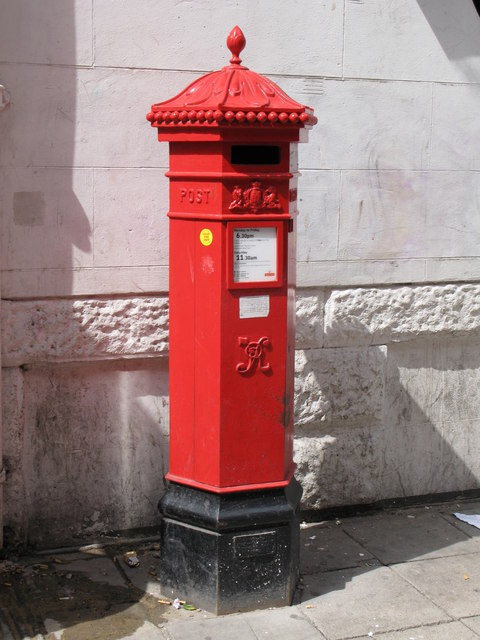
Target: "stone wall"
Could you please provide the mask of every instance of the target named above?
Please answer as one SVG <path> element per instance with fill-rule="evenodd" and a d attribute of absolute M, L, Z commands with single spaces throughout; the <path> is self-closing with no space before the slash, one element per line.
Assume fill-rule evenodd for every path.
<path fill-rule="evenodd" d="M 313 106 L 319 122 L 299 151 L 297 265 L 296 456 L 306 509 L 345 505 L 396 497 L 478 488 L 480 475 L 478 464 L 480 260 L 479 248 L 480 132 L 480 21 L 471 0 L 347 0 L 183 2 L 148 0 L 112 4 L 111 0 L 17 0 L 6 5 L 0 24 L 0 171 L 3 423 L 3 442 L 6 471 L 4 523 L 10 535 L 42 546 L 88 538 L 107 530 L 157 524 L 156 502 L 163 489 L 168 453 L 168 211 L 168 145 L 159 143 L 144 117 L 152 103 L 172 97 L 201 74 L 225 65 L 229 57 L 224 38 L 239 23 L 248 41 L 242 56 L 245 66 L 269 76 L 297 101 Z"/>
<path fill-rule="evenodd" d="M 478 488 L 480 476 L 478 425 L 480 416 L 478 393 L 480 374 L 480 284 L 408 286 L 324 290 L 323 339 L 298 343 L 296 366 L 296 458 L 304 489 L 303 507 L 313 509 L 342 505 L 374 502 L 380 499 L 425 495 Z"/>
<path fill-rule="evenodd" d="M 480 161 L 478 108 L 480 96 L 479 20 L 471 0 L 389 0 L 307 0 L 303 3 L 243 0 L 228 0 L 218 7 L 212 21 L 210 3 L 162 2 L 162 25 L 150 18 L 158 12 L 157 0 L 142 0 L 113 7 L 110 0 L 46 0 L 41 5 L 33 0 L 8 3 L 0 34 L 0 71 L 2 95 L 0 160 L 3 168 L 0 200 L 3 222 L 1 268 L 2 296 L 6 299 L 163 293 L 168 290 L 168 181 L 162 176 L 168 167 L 168 144 L 159 144 L 145 117 L 152 103 L 172 97 L 202 73 L 224 66 L 229 57 L 224 38 L 237 22 L 247 35 L 244 64 L 270 77 L 295 99 L 314 108 L 319 120 L 307 144 L 299 145 L 299 164 L 298 285 L 305 287 L 334 287 L 414 283 L 480 281 L 478 198 Z"/>
<path fill-rule="evenodd" d="M 480 475 L 480 404 L 475 401 L 480 380 L 480 284 L 342 289 L 299 289 L 297 297 L 295 408 L 297 474 L 304 487 L 303 508 L 312 509 L 372 502 L 376 500 L 477 488 Z M 4 456 L 9 479 L 5 486 L 7 525 L 19 536 L 43 546 L 54 540 L 59 544 L 87 538 L 103 532 L 158 523 L 156 504 L 164 490 L 163 477 L 168 465 L 168 298 L 164 296 L 6 302 L 3 306 L 4 418 L 5 429 Z"/>

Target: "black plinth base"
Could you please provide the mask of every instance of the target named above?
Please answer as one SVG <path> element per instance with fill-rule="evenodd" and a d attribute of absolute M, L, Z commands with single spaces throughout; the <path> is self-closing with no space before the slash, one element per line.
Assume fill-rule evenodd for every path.
<path fill-rule="evenodd" d="M 299 530 L 298 509 L 302 491 L 298 482 L 293 477 L 287 488 L 218 495 L 178 484 L 171 483 L 159 506 L 163 516 L 162 527 L 160 583 L 164 594 L 182 599 L 216 615 L 291 604 L 298 576 L 299 556 Z"/>

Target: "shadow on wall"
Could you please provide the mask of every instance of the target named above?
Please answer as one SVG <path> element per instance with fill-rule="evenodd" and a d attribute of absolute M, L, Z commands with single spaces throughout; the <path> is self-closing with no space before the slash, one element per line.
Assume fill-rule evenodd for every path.
<path fill-rule="evenodd" d="M 297 419 L 296 457 L 300 476 L 304 478 L 304 505 L 307 510 L 362 503 L 367 504 L 390 498 L 409 497 L 478 489 L 480 474 L 480 442 L 477 435 L 480 424 L 479 384 L 480 380 L 480 343 L 463 337 L 440 340 L 427 339 L 376 346 L 305 351 L 302 376 L 307 382 L 310 378 L 310 390 L 297 389 L 297 393 L 304 394 L 317 409 L 309 421 L 300 414 Z"/>
<path fill-rule="evenodd" d="M 469 58 L 480 56 L 480 0 L 461 0 L 454 2 L 450 0 L 417 0 L 418 3 L 428 22 L 449 60 L 457 62 L 460 68 L 465 71 L 470 81 L 478 81 L 480 77 L 470 77 L 477 72 L 469 66 Z"/>
<path fill-rule="evenodd" d="M 5 486 L 5 522 L 10 541 L 48 546 L 75 542 L 76 536 L 93 536 L 109 530 L 156 524 L 159 520 L 156 504 L 163 491 L 163 476 L 166 470 L 168 421 L 162 404 L 169 391 L 166 359 L 122 361 L 114 351 L 105 357 L 97 334 L 94 342 L 91 327 L 111 301 L 88 304 L 90 316 L 79 313 L 83 301 L 72 298 L 73 278 L 94 265 L 93 240 L 94 169 L 78 158 L 77 142 L 82 130 L 77 108 L 81 93 L 95 90 L 78 79 L 79 72 L 89 77 L 92 60 L 92 3 L 76 3 L 71 0 L 39 3 L 34 0 L 21 0 L 4 7 L 0 40 L 1 82 L 8 90 L 11 103 L 1 114 L 3 135 L 0 147 L 3 180 L 1 196 L 4 313 L 8 321 L 17 322 L 23 304 L 33 309 L 24 335 L 17 336 L 24 352 L 36 354 L 13 363 L 4 362 L 4 411 L 5 454 L 8 480 Z M 68 344 L 71 335 L 81 335 L 82 344 Z M 68 530 L 65 521 L 78 523 L 76 530 Z M 69 334 L 69 327 L 81 325 L 80 329 Z M 112 361 L 94 361 L 109 356 Z"/>
<path fill-rule="evenodd" d="M 113 360 L 94 361 L 106 342 L 117 343 L 106 322 L 105 336 L 97 331 L 94 341 L 91 328 L 104 313 L 121 316 L 106 299 L 100 304 L 72 298 L 73 278 L 94 265 L 92 240 L 94 188 L 94 170 L 79 159 L 76 142 L 82 131 L 77 106 L 81 93 L 89 89 L 78 80 L 78 73 L 90 74 L 92 4 L 64 0 L 39 3 L 34 0 L 20 0 L 4 5 L 0 25 L 0 81 L 9 92 L 11 103 L 2 113 L 1 176 L 2 257 L 4 316 L 14 329 L 8 332 L 26 357 L 3 363 L 3 424 L 7 478 L 5 485 L 6 547 L 19 543 L 51 548 L 65 544 L 79 544 L 101 538 L 105 532 L 159 523 L 157 503 L 162 494 L 168 447 L 168 425 L 166 403 L 168 379 L 167 358 L 122 360 L 112 351 Z M 46 610 L 36 621 L 37 632 L 45 634 Z M 79 312 L 84 301 L 91 312 L 89 317 Z M 136 593 L 119 607 L 130 608 Z M 92 618 L 104 615 L 92 608 Z"/>
<path fill-rule="evenodd" d="M 166 413 L 168 409 L 168 359 L 74 364 L 35 367 L 25 370 L 25 437 L 29 444 L 24 453 L 29 515 L 28 535 L 38 548 L 52 547 L 52 539 L 58 545 L 92 540 L 116 530 L 128 530 L 159 523 L 157 503 L 163 492 L 163 474 L 167 466 L 168 444 Z M 66 528 L 65 521 L 73 523 Z"/>
<path fill-rule="evenodd" d="M 4 273 L 4 295 L 10 298 L 42 295 L 43 282 L 49 281 L 51 291 L 60 281 L 62 290 L 69 292 L 75 267 L 88 266 L 92 259 L 91 228 L 91 204 L 93 189 L 91 170 L 73 170 L 76 124 L 76 45 L 72 2 L 39 4 L 31 0 L 21 0 L 4 7 L 0 48 L 1 80 L 10 94 L 10 104 L 2 114 L 2 143 L 1 148 L 2 180 L 2 269 Z"/>

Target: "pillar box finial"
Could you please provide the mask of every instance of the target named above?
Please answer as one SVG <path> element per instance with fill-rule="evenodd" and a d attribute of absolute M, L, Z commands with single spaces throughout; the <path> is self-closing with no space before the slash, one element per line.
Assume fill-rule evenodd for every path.
<path fill-rule="evenodd" d="M 243 50 L 246 44 L 246 40 L 242 31 L 239 26 L 235 26 L 230 33 L 227 39 L 227 45 L 233 55 L 230 61 L 231 64 L 240 64 L 241 60 L 239 57 L 240 52 Z"/>

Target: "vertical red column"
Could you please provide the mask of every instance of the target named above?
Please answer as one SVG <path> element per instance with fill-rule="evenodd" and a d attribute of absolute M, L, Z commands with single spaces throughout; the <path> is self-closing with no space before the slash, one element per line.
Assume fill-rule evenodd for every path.
<path fill-rule="evenodd" d="M 172 594 L 180 593 L 203 608 L 222 613 L 290 603 L 298 571 L 298 512 L 301 490 L 293 475 L 293 392 L 295 320 L 295 266 L 297 167 L 296 142 L 306 140 L 306 129 L 316 121 L 311 110 L 291 99 L 274 83 L 242 66 L 239 55 L 246 43 L 242 32 L 236 26 L 226 40 L 232 54 L 229 66 L 200 78 L 175 97 L 153 106 L 147 118 L 158 131 L 158 140 L 170 142 L 170 287 L 170 456 L 167 491 L 161 502 L 162 522 L 162 588 Z"/>

